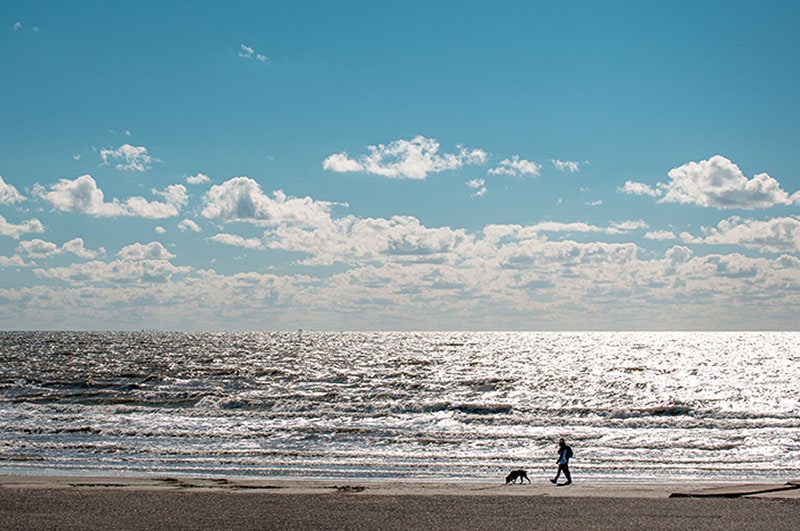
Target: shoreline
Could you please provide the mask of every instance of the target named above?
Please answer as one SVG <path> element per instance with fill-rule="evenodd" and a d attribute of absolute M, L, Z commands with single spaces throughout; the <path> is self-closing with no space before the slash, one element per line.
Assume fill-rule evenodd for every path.
<path fill-rule="evenodd" d="M 55 529 L 272 529 L 311 530 L 321 529 L 374 530 L 476 530 L 510 528 L 571 530 L 618 529 L 678 530 L 795 530 L 800 509 L 800 488 L 736 498 L 716 497 L 670 498 L 671 493 L 685 489 L 731 488 L 737 485 L 716 482 L 611 484 L 578 482 L 568 487 L 555 487 L 547 481 L 521 485 L 506 485 L 501 483 L 349 482 L 298 480 L 153 477 L 46 476 L 0 476 L 0 529 L 24 530 Z"/>
<path fill-rule="evenodd" d="M 609 481 L 582 481 L 578 478 L 571 486 L 553 485 L 546 478 L 523 483 L 507 484 L 501 482 L 457 481 L 357 480 L 349 479 L 335 480 L 229 477 L 200 477 L 148 475 L 115 476 L 109 475 L 34 475 L 0 474 L 0 489 L 162 491 L 267 492 L 274 494 L 309 495 L 337 493 L 385 496 L 515 496 L 600 498 L 730 497 L 800 499 L 800 480 L 764 482 L 705 481 L 685 482 L 643 481 L 639 482 Z"/>

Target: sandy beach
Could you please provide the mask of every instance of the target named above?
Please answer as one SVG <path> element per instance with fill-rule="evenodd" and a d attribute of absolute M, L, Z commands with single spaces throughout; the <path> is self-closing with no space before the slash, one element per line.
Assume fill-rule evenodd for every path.
<path fill-rule="evenodd" d="M 511 527 L 533 529 L 796 529 L 800 511 L 800 488 L 781 482 L 745 486 L 719 483 L 681 484 L 657 483 L 576 483 L 568 487 L 556 487 L 542 480 L 532 484 L 369 482 L 300 481 L 210 478 L 191 478 L 0 476 L 0 529 L 495 529 Z M 669 497 L 679 492 L 690 497 Z"/>

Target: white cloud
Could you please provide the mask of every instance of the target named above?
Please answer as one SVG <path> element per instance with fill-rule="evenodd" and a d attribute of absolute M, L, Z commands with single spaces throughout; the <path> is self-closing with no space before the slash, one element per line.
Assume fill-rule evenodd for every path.
<path fill-rule="evenodd" d="M 23 201 L 25 199 L 17 190 L 13 185 L 4 182 L 2 176 L 0 176 L 0 204 L 5 205 L 10 205 L 15 203 Z"/>
<path fill-rule="evenodd" d="M 171 280 L 174 275 L 190 273 L 191 268 L 184 266 L 176 266 L 165 260 L 126 260 L 122 259 L 110 262 L 92 261 L 74 264 L 64 267 L 34 269 L 33 273 L 40 277 L 56 279 L 84 287 L 92 283 L 120 285 L 133 284 L 146 284 L 163 283 Z M 97 305 L 106 302 L 98 298 L 98 293 L 93 290 L 88 290 Z"/>
<path fill-rule="evenodd" d="M 181 232 L 185 232 L 189 231 L 194 232 L 201 232 L 201 229 L 197 223 L 189 219 L 185 219 L 178 223 L 178 227 Z"/>
<path fill-rule="evenodd" d="M 416 218 L 408 216 L 395 216 L 389 219 L 359 218 L 347 216 L 339 219 L 329 218 L 312 229 L 297 224 L 285 223 L 268 229 L 264 235 L 265 245 L 270 248 L 304 253 L 310 256 L 301 262 L 308 265 L 330 265 L 335 263 L 360 264 L 375 260 L 382 261 L 425 262 L 445 260 L 454 249 L 468 243 L 469 238 L 463 229 L 455 230 L 446 227 L 432 228 L 423 227 Z"/>
<path fill-rule="evenodd" d="M 387 145 L 367 146 L 369 153 L 354 159 L 344 152 L 331 155 L 323 161 L 323 169 L 336 172 L 363 172 L 390 178 L 425 179 L 428 174 L 458 169 L 465 165 L 484 164 L 487 157 L 486 152 L 480 149 L 469 150 L 459 145 L 459 152 L 439 154 L 440 145 L 436 140 L 417 136 L 410 140 L 396 140 Z"/>
<path fill-rule="evenodd" d="M 175 266 L 168 261 L 175 257 L 160 242 L 151 242 L 146 244 L 136 243 L 123 247 L 118 253 L 119 259 L 107 262 L 96 260 L 74 264 L 64 267 L 34 269 L 34 274 L 40 277 L 57 279 L 86 288 L 87 284 L 141 285 L 160 284 L 171 280 L 174 275 L 191 273 L 192 268 L 183 266 Z M 61 247 L 83 248 L 83 243 L 73 240 Z"/>
<path fill-rule="evenodd" d="M 800 291 L 800 260 L 790 255 L 754 258 L 739 254 L 696 256 L 687 246 L 675 246 L 660 254 L 643 250 L 634 243 L 582 242 L 567 239 L 570 233 L 617 235 L 648 228 L 642 220 L 628 220 L 601 225 L 546 222 L 533 225 L 495 225 L 473 234 L 462 229 L 423 226 L 417 218 L 402 216 L 385 219 L 327 216 L 315 225 L 289 220 L 267 224 L 263 240 L 231 234 L 216 235 L 211 240 L 230 245 L 267 247 L 306 254 L 305 265 L 345 264 L 331 273 L 298 274 L 284 277 L 248 272 L 226 275 L 172 265 L 173 255 L 157 242 L 128 246 L 110 263 L 95 261 L 59 268 L 33 270 L 36 275 L 70 283 L 69 290 L 61 286 L 9 289 L 0 287 L 0 298 L 12 301 L 31 318 L 43 317 L 46 307 L 69 318 L 83 311 L 85 323 L 102 311 L 105 324 L 121 322 L 130 329 L 159 325 L 165 327 L 258 328 L 267 316 L 272 327 L 289 329 L 307 322 L 326 329 L 350 327 L 415 329 L 435 322 L 437 327 L 487 328 L 500 321 L 508 328 L 552 327 L 559 328 L 606 328 L 611 323 L 624 323 L 625 328 L 668 329 L 737 323 L 760 327 L 776 323 L 792 327 L 795 320 L 785 309 L 795 307 Z M 144 322 L 124 320 L 138 309 L 147 317 Z M 733 220 L 732 226 L 745 226 L 749 223 Z M 174 315 L 192 313 L 189 320 Z"/>
<path fill-rule="evenodd" d="M 540 233 L 598 233 L 612 235 L 625 234 L 637 230 L 645 229 L 649 226 L 642 220 L 627 220 L 619 222 L 611 222 L 607 227 L 579 222 L 563 222 L 547 221 L 525 226 L 515 225 L 490 225 L 485 228 L 485 233 L 490 239 L 506 237 L 512 237 L 516 239 L 538 239 Z"/>
<path fill-rule="evenodd" d="M 257 52 L 251 47 L 244 44 L 240 44 L 240 50 L 238 54 L 239 57 L 258 61 L 263 63 L 267 61 L 267 56 L 263 54 Z"/>
<path fill-rule="evenodd" d="M 747 178 L 736 164 L 723 156 L 717 155 L 707 160 L 687 163 L 668 172 L 670 181 L 666 183 L 658 183 L 655 188 L 641 183 L 629 181 L 619 190 L 625 193 L 640 195 L 663 196 L 658 202 L 667 203 L 691 204 L 720 209 L 730 209 L 734 208 L 748 210 L 771 207 L 777 205 L 800 204 L 800 192 L 790 197 L 788 193 L 781 189 L 780 184 L 766 173 L 758 174 L 751 179 Z"/>
<path fill-rule="evenodd" d="M 138 196 L 129 198 L 124 203 L 123 215 L 139 217 L 150 219 L 162 219 L 177 216 L 180 212 L 180 206 L 174 204 L 155 201 L 149 201 L 144 198 Z"/>
<path fill-rule="evenodd" d="M 115 198 L 110 203 L 104 202 L 104 194 L 90 175 L 83 175 L 72 181 L 62 178 L 47 191 L 44 187 L 38 186 L 34 189 L 34 194 L 49 202 L 55 209 L 65 212 L 71 212 L 87 214 L 99 217 L 134 216 L 152 219 L 158 219 L 177 216 L 180 210 L 187 200 L 186 188 L 182 185 L 170 185 L 163 191 L 152 190 L 156 194 L 165 197 L 168 202 L 149 201 L 141 197 L 133 197 L 126 199 L 124 203 Z"/>
<path fill-rule="evenodd" d="M 23 252 L 33 258 L 48 258 L 65 253 L 70 253 L 82 258 L 92 259 L 106 252 L 102 247 L 99 251 L 94 251 L 86 249 L 82 238 L 75 238 L 66 242 L 59 247 L 57 244 L 39 239 L 35 239 L 21 242 L 18 246 L 18 252 Z"/>
<path fill-rule="evenodd" d="M 122 259 L 128 261 L 157 260 L 170 260 L 176 256 L 172 254 L 159 242 L 151 242 L 147 244 L 135 243 L 124 247 L 118 252 L 118 256 Z"/>
<path fill-rule="evenodd" d="M 20 21 L 18 21 L 11 25 L 12 30 L 16 32 L 17 31 L 21 30 L 24 26 Z M 32 26 L 29 31 L 35 34 L 41 33 L 41 29 L 37 26 Z"/>
<path fill-rule="evenodd" d="M 0 214 L 0 235 L 4 236 L 8 236 L 14 239 L 18 239 L 22 234 L 31 233 L 44 233 L 44 227 L 40 221 L 34 218 L 23 222 L 19 224 L 14 224 L 9 222 Z"/>
<path fill-rule="evenodd" d="M 153 231 L 160 235 L 162 235 L 166 233 L 168 231 L 162 226 L 156 226 Z"/>
<path fill-rule="evenodd" d="M 584 203 L 588 206 L 600 206 L 604 203 L 603 202 L 602 200 L 593 200 L 595 201 L 591 201 Z"/>
<path fill-rule="evenodd" d="M 328 222 L 332 203 L 316 201 L 309 197 L 301 198 L 288 197 L 281 191 L 273 191 L 273 197 L 266 196 L 257 182 L 247 177 L 237 177 L 218 185 L 212 186 L 203 198 L 204 206 L 201 213 L 204 217 L 221 221 L 243 221 L 261 224 L 273 224 L 290 223 L 302 226 L 315 227 Z"/>
<path fill-rule="evenodd" d="M 265 195 L 256 181 L 243 177 L 238 177 L 212 188 L 204 198 L 203 216 L 225 222 L 246 221 L 268 226 L 262 241 L 229 234 L 218 235 L 209 239 L 220 243 L 256 248 L 265 247 L 303 253 L 309 256 L 301 262 L 308 265 L 326 265 L 341 263 L 356 265 L 374 261 L 430 262 L 454 259 L 453 250 L 459 249 L 458 256 L 468 256 L 475 240 L 463 230 L 454 230 L 446 227 L 432 228 L 423 227 L 415 217 L 395 216 L 389 219 L 360 219 L 350 215 L 336 219 L 331 214 L 330 204 L 318 202 L 308 198 L 302 200 L 289 198 L 277 191 L 274 199 Z M 648 228 L 642 219 L 610 223 L 607 227 L 576 223 L 545 222 L 514 231 L 515 237 L 522 237 L 524 231 L 534 238 L 541 232 L 559 232 L 598 233 L 617 235 Z M 482 178 L 468 185 L 472 188 L 482 187 Z"/>
<path fill-rule="evenodd" d="M 345 151 L 328 156 L 323 162 L 323 169 L 340 173 L 366 171 L 364 165 L 357 160 L 351 159 Z"/>
<path fill-rule="evenodd" d="M 263 249 L 264 247 L 261 241 L 257 238 L 245 238 L 238 235 L 223 233 L 221 233 L 208 238 L 210 240 L 225 245 L 242 247 L 252 249 Z"/>
<path fill-rule="evenodd" d="M 159 160 L 148 155 L 146 147 L 140 146 L 135 146 L 125 143 L 115 149 L 101 149 L 100 154 L 104 164 L 113 164 L 116 169 L 127 171 L 134 171 L 143 172 L 151 167 L 152 162 L 159 162 Z"/>
<path fill-rule="evenodd" d="M 627 220 L 620 222 L 611 222 L 608 230 L 610 234 L 628 233 L 637 230 L 647 229 L 649 226 L 644 220 L 638 219 L 640 220 Z"/>
<path fill-rule="evenodd" d="M 708 160 L 688 163 L 672 170 L 668 174 L 671 180 L 665 187 L 666 192 L 661 201 L 696 205 L 721 209 L 730 208 L 752 209 L 769 207 L 778 204 L 791 204 L 792 200 L 776 180 L 765 173 L 755 175 L 753 179 L 748 180 L 736 164 L 724 157 L 717 155 Z"/>
<path fill-rule="evenodd" d="M 395 216 L 389 219 L 360 219 L 350 215 L 339 219 L 329 219 L 311 230 L 307 227 L 302 227 L 287 223 L 268 229 L 264 235 L 264 244 L 270 248 L 304 253 L 309 256 L 301 262 L 308 265 L 330 265 L 336 263 L 345 263 L 353 266 L 376 262 L 433 263 L 454 263 L 492 257 L 499 251 L 494 245 L 501 241 L 527 240 L 546 241 L 545 233 L 600 233 L 610 235 L 620 235 L 647 228 L 647 224 L 641 220 L 630 220 L 611 223 L 605 227 L 579 223 L 544 222 L 527 226 L 491 226 L 486 233 L 486 239 L 480 240 L 463 230 L 446 227 L 431 228 L 421 225 L 418 219 L 407 216 Z"/>
<path fill-rule="evenodd" d="M 517 234 L 524 237 L 528 231 L 537 233 L 546 232 L 563 232 L 576 233 L 607 232 L 607 228 L 602 227 L 581 222 L 572 222 L 566 223 L 562 222 L 546 221 L 527 226 Z"/>
<path fill-rule="evenodd" d="M 72 181 L 65 179 L 61 179 L 55 184 L 51 185 L 49 193 L 42 187 L 36 188 L 34 193 L 47 201 L 59 211 L 84 213 L 98 216 L 107 216 L 124 215 L 124 210 L 117 202 L 109 203 L 104 203 L 104 194 L 97 186 L 93 178 L 89 175 L 83 175 Z"/>
<path fill-rule="evenodd" d="M 642 183 L 628 180 L 621 188 L 617 189 L 621 192 L 632 195 L 647 195 L 653 197 L 657 197 L 662 195 L 662 191 L 656 188 L 654 188 Z"/>
<path fill-rule="evenodd" d="M 94 251 L 84 248 L 84 239 L 77 237 L 64 243 L 61 248 L 64 252 L 68 252 L 82 258 L 92 259 L 105 254 L 105 249 L 101 246 L 98 251 Z"/>
<path fill-rule="evenodd" d="M 480 197 L 484 196 L 488 189 L 485 186 L 485 179 L 479 178 L 477 179 L 473 179 L 466 182 L 467 186 L 476 191 L 472 194 L 474 198 L 475 197 Z"/>
<path fill-rule="evenodd" d="M 35 239 L 33 240 L 20 242 L 18 246 L 18 252 L 23 252 L 33 258 L 48 258 L 60 254 L 61 250 L 57 245 L 51 242 L 47 242 L 40 239 Z"/>
<path fill-rule="evenodd" d="M 652 240 L 660 241 L 671 240 L 678 238 L 673 232 L 665 230 L 661 230 L 659 231 L 653 231 L 647 232 L 644 236 L 645 239 Z"/>
<path fill-rule="evenodd" d="M 520 157 L 516 155 L 509 159 L 505 159 L 500 162 L 499 166 L 489 170 L 488 173 L 494 175 L 526 176 L 525 175 L 539 176 L 542 167 L 539 163 L 518 158 Z"/>
<path fill-rule="evenodd" d="M 682 235 L 684 240 L 688 243 L 700 243 L 714 245 L 738 245 L 748 248 L 776 253 L 785 252 L 800 252 L 800 217 L 782 217 L 766 220 L 742 219 L 735 216 L 719 222 L 716 228 L 705 229 L 705 236 L 697 237 L 686 234 Z"/>
<path fill-rule="evenodd" d="M 206 183 L 210 182 L 210 178 L 206 175 L 202 173 L 198 173 L 192 176 L 187 176 L 186 179 L 187 184 L 197 185 Z"/>
<path fill-rule="evenodd" d="M 185 206 L 188 202 L 188 196 L 186 186 L 179 184 L 172 185 L 168 185 L 162 192 L 154 189 L 150 191 L 155 195 L 158 195 L 166 199 L 167 204 L 172 205 L 178 208 Z"/>
<path fill-rule="evenodd" d="M 579 171 L 580 162 L 570 161 L 563 161 L 556 159 L 551 159 L 551 161 L 557 170 L 566 173 L 575 173 Z"/>
<path fill-rule="evenodd" d="M 14 256 L 10 257 L 4 256 L 0 256 L 0 268 L 17 267 L 27 267 L 27 265 L 24 261 L 20 256 Z"/>

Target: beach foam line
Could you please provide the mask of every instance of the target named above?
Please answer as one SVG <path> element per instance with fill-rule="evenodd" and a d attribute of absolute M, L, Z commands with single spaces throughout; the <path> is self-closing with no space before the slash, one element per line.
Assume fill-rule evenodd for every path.
<path fill-rule="evenodd" d="M 733 498 L 786 491 L 800 489 L 800 480 L 794 480 L 786 483 L 778 484 L 745 484 L 706 488 L 695 490 L 672 492 L 669 497 L 674 498 L 697 497 L 716 497 Z"/>

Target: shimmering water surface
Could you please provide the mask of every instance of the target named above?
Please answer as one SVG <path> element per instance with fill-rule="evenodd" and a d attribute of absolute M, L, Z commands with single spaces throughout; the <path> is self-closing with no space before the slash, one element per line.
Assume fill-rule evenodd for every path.
<path fill-rule="evenodd" d="M 800 479 L 800 333 L 264 333 L 242 334 L 21 332 L 0 334 L 0 473 L 42 473 L 146 475 L 163 474 L 325 478 L 450 480 L 455 479 L 495 480 L 512 467 L 526 467 L 531 475 L 544 477 L 554 472 L 555 440 L 564 435 L 574 447 L 573 476 L 598 480 Z"/>

